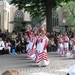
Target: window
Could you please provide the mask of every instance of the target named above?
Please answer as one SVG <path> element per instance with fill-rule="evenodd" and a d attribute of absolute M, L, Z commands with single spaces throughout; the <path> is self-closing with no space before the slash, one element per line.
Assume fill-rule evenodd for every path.
<path fill-rule="evenodd" d="M 53 27 L 56 26 L 58 26 L 58 14 L 55 12 L 53 12 L 52 17 L 52 23 Z"/>
<path fill-rule="evenodd" d="M 14 22 L 15 21 L 19 22 L 24 20 L 24 15 L 22 11 L 18 10 L 16 10 L 14 18 Z"/>

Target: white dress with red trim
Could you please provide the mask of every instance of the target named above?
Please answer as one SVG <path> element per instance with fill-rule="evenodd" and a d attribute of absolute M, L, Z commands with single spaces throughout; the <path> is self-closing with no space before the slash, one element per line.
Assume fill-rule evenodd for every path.
<path fill-rule="evenodd" d="M 9 51 L 10 53 L 11 49 L 11 44 L 10 43 L 6 43 L 6 49 L 10 50 Z"/>
<path fill-rule="evenodd" d="M 36 63 L 40 66 L 45 66 L 49 64 L 49 60 L 47 54 L 47 50 L 46 50 L 48 43 L 48 41 L 46 37 L 44 37 L 43 39 L 42 37 L 42 42 L 40 37 L 39 42 L 37 45 L 37 50 L 38 54 L 36 59 Z"/>
<path fill-rule="evenodd" d="M 63 46 L 64 46 L 63 54 L 64 56 L 68 54 L 66 53 L 69 53 L 69 40 L 68 36 L 66 36 L 62 39 L 64 40 Z"/>
<path fill-rule="evenodd" d="M 31 35 L 30 41 L 27 48 L 28 49 L 27 52 L 27 56 L 32 59 L 35 60 L 36 56 L 35 54 L 36 52 L 36 37 L 32 37 Z"/>
<path fill-rule="evenodd" d="M 60 37 L 58 40 L 58 54 L 62 54 L 63 52 L 63 39 Z"/>
<path fill-rule="evenodd" d="M 71 40 L 73 41 L 72 53 L 72 58 L 75 58 L 75 39 Z"/>

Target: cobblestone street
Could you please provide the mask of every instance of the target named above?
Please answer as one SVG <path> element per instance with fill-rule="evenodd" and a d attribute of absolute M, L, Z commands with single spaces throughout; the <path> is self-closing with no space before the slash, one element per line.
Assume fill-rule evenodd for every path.
<path fill-rule="evenodd" d="M 71 59 L 66 57 L 63 57 L 54 52 L 49 52 L 48 55 L 50 60 L 50 64 L 46 67 L 38 67 L 35 62 L 29 59 L 26 59 L 26 54 L 22 54 L 10 55 L 0 55 L 0 73 L 1 75 L 3 71 L 4 72 L 6 70 L 10 69 L 14 69 L 18 70 L 21 74 L 22 75 L 66 75 L 68 70 L 71 66 L 75 64 L 75 59 Z"/>

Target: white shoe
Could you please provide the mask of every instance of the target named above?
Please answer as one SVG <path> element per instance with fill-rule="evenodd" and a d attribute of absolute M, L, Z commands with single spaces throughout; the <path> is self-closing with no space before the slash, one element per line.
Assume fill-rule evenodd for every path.
<path fill-rule="evenodd" d="M 65 55 L 62 55 L 63 58 Z"/>

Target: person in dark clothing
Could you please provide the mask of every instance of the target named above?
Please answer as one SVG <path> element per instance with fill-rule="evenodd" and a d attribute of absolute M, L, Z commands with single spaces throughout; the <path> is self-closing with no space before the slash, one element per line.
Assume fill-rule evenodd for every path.
<path fill-rule="evenodd" d="M 21 52 L 21 42 L 17 37 L 16 40 L 16 50 L 19 55 Z"/>
<path fill-rule="evenodd" d="M 14 48 L 16 53 L 15 43 L 15 39 L 12 38 L 11 43 L 11 53 Z"/>
<path fill-rule="evenodd" d="M 20 52 L 25 53 L 26 51 L 26 46 L 28 43 L 24 38 L 23 36 L 21 39 L 21 47 L 22 51 Z"/>
<path fill-rule="evenodd" d="M 25 31 L 24 26 L 21 30 L 21 32 L 25 32 L 26 30 Z"/>
<path fill-rule="evenodd" d="M 52 51 L 56 51 L 56 46 L 54 38 L 51 38 L 50 44 L 51 48 Z"/>

